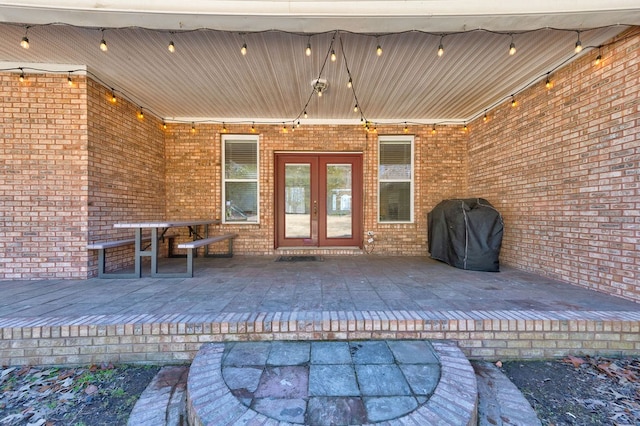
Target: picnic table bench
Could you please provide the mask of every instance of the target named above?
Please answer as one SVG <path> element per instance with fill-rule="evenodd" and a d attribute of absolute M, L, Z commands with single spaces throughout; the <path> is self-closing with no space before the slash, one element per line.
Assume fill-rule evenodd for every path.
<path fill-rule="evenodd" d="M 194 253 L 198 248 L 219 242 L 228 241 L 228 249 L 226 254 L 220 255 L 215 255 L 218 257 L 233 257 L 233 240 L 238 237 L 238 234 L 232 233 L 228 233 L 226 234 L 199 239 L 189 242 L 181 243 L 176 246 L 180 249 L 187 249 L 187 275 L 193 276 Z"/>

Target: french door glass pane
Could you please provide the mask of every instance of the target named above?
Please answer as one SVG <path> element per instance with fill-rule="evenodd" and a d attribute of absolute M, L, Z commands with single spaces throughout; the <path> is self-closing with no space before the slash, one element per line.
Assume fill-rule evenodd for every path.
<path fill-rule="evenodd" d="M 310 184 L 311 172 L 309 164 L 285 164 L 285 238 L 311 238 L 311 210 L 310 206 L 311 190 Z"/>
<path fill-rule="evenodd" d="M 352 168 L 351 164 L 327 164 L 326 175 L 326 192 L 327 196 L 326 205 L 326 218 L 327 238 L 351 238 L 352 234 Z"/>
<path fill-rule="evenodd" d="M 380 187 L 379 206 L 380 210 L 379 215 L 381 221 L 409 221 L 411 217 L 411 195 L 410 190 L 411 186 L 410 182 L 381 182 Z"/>

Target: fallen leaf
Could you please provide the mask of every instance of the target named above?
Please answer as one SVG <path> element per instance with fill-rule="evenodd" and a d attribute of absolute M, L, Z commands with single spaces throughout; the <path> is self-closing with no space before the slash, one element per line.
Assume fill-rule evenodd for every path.
<path fill-rule="evenodd" d="M 571 355 L 570 355 L 562 361 L 569 363 L 571 363 L 575 368 L 579 368 L 580 366 L 586 362 L 583 358 L 576 357 Z"/>
<path fill-rule="evenodd" d="M 92 384 L 91 384 L 89 385 L 88 385 L 84 392 L 88 395 L 92 395 L 96 393 L 98 391 L 98 387 Z"/>

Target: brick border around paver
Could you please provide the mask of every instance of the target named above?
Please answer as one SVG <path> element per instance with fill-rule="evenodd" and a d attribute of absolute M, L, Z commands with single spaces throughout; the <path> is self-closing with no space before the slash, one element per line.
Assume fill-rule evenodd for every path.
<path fill-rule="evenodd" d="M 204 344 L 194 359 L 190 369 L 187 385 L 187 414 L 191 425 L 199 426 L 212 425 L 255 425 L 282 426 L 290 424 L 272 419 L 247 407 L 231 394 L 222 376 L 222 360 L 225 345 L 221 343 Z M 431 343 L 440 361 L 441 378 L 433 394 L 426 403 L 407 415 L 394 420 L 382 422 L 388 426 L 433 424 L 457 426 L 477 424 L 477 409 L 478 393 L 475 373 L 471 365 L 461 350 L 452 342 L 435 341 Z"/>
<path fill-rule="evenodd" d="M 497 310 L 489 311 L 354 311 L 225 313 L 196 315 L 190 314 L 94 315 L 67 317 L 0 318 L 0 358 L 10 365 L 81 365 L 105 362 L 122 363 L 186 364 L 193 358 L 203 343 L 228 341 L 416 339 L 456 341 L 463 352 L 471 359 L 497 360 L 514 359 L 548 359 L 576 355 L 631 356 L 640 353 L 640 312 L 606 311 L 518 311 Z"/>

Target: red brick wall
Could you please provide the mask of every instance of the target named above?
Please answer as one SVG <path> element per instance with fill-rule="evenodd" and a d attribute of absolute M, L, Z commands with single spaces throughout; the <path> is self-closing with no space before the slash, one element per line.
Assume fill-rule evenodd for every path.
<path fill-rule="evenodd" d="M 260 135 L 260 223 L 239 225 L 231 224 L 222 225 L 225 231 L 233 231 L 241 234 L 234 245 L 235 253 L 257 255 L 274 254 L 274 151 L 363 152 L 364 194 L 364 232 L 374 230 L 376 242 L 373 254 L 400 255 L 426 255 L 426 214 L 442 198 L 466 196 L 466 135 L 460 127 L 443 127 L 433 136 L 430 126 L 412 126 L 409 130 L 415 137 L 415 222 L 410 224 L 377 224 L 377 134 L 403 134 L 403 126 L 378 126 L 377 133 L 368 133 L 360 126 L 302 126 L 293 132 L 283 133 L 280 126 L 256 125 L 256 134 Z M 170 218 L 199 217 L 221 217 L 221 125 L 200 124 L 193 133 L 190 124 L 173 124 L 168 127 L 166 134 L 167 213 Z M 226 125 L 228 133 L 250 133 L 250 125 Z M 328 253 L 343 253 L 340 249 Z"/>
<path fill-rule="evenodd" d="M 88 80 L 88 161 L 89 165 L 88 180 L 88 240 L 92 242 L 124 238 L 132 238 L 134 234 L 132 229 L 114 229 L 114 223 L 141 220 L 163 219 L 165 215 L 165 155 L 164 133 L 160 120 L 146 113 L 142 119 L 138 117 L 139 108 L 121 97 L 117 97 L 116 103 L 112 102 L 111 91 L 92 80 Z M 109 269 L 117 269 L 133 263 L 133 246 L 117 249 L 111 249 L 107 252 L 108 258 L 107 265 Z M 90 271 L 94 276 L 97 272 L 97 253 L 93 252 L 90 258 Z"/>
<path fill-rule="evenodd" d="M 87 233 L 87 124 L 85 78 L 75 78 L 73 87 L 68 86 L 67 75 L 27 75 L 27 80 L 21 84 L 16 73 L 0 73 L 0 204 L 0 279 L 85 278 L 87 271 L 86 237 Z"/>
<path fill-rule="evenodd" d="M 512 108 L 509 101 L 489 112 L 489 121 L 476 120 L 470 127 L 469 148 L 469 186 L 471 194 L 488 198 L 502 213 L 506 224 L 501 259 L 506 264 L 605 292 L 640 301 L 640 36 L 637 29 L 620 36 L 615 44 L 602 48 L 602 64 L 594 65 L 597 49 L 551 75 L 552 89 L 546 89 L 544 80 L 517 96 L 517 107 Z"/>

